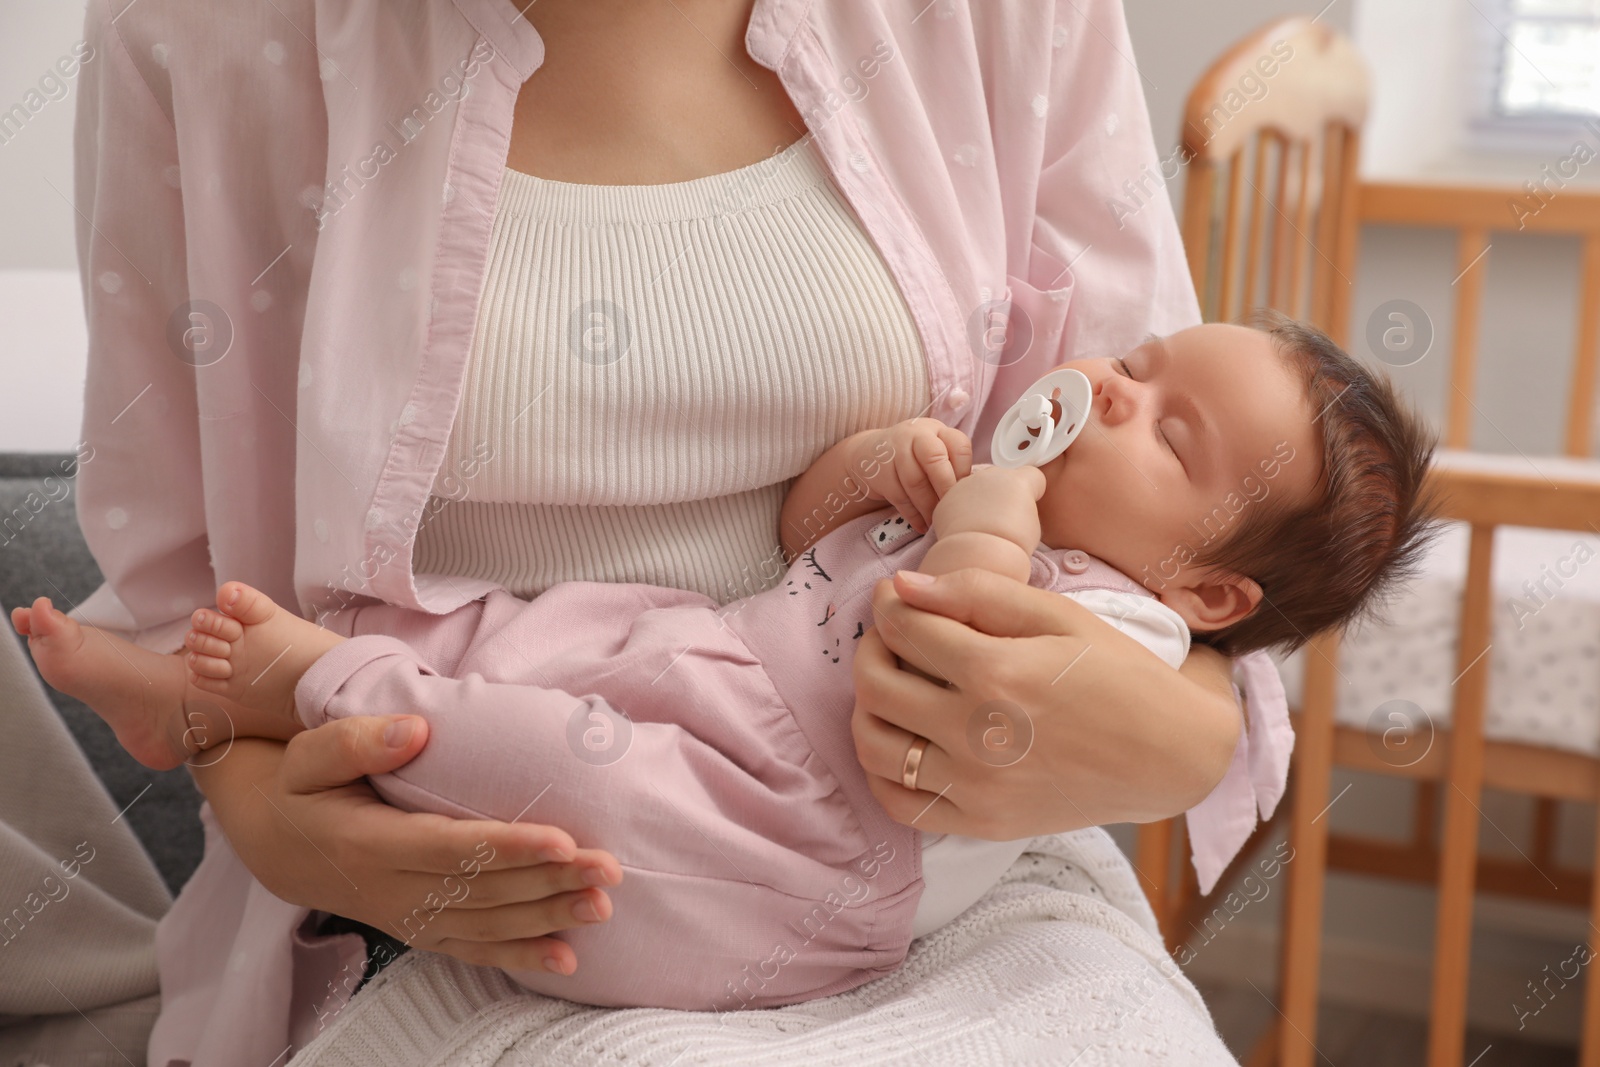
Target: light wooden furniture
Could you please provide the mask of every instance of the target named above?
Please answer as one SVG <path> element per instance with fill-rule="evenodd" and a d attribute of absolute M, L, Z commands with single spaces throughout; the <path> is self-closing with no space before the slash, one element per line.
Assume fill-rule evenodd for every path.
<path fill-rule="evenodd" d="M 1441 459 L 1432 476 L 1446 517 L 1469 524 L 1471 536 L 1460 614 L 1451 730 L 1438 730 L 1426 758 L 1398 767 L 1374 754 L 1367 731 L 1335 724 L 1338 638 L 1319 634 L 1308 647 L 1290 793 L 1273 822 L 1287 821 L 1295 858 L 1288 866 L 1277 1022 L 1247 1063 L 1305 1067 L 1323 1059 L 1315 1048 L 1324 887 L 1328 869 L 1342 869 L 1438 885 L 1430 1024 L 1429 1067 L 1462 1065 L 1473 897 L 1477 889 L 1585 906 L 1590 911 L 1591 950 L 1600 955 L 1600 878 L 1557 867 L 1553 857 L 1557 800 L 1600 801 L 1600 761 L 1574 753 L 1483 738 L 1491 635 L 1491 565 L 1496 528 L 1510 525 L 1592 532 L 1600 528 L 1600 462 L 1563 461 L 1520 475 L 1460 453 L 1470 444 L 1478 361 L 1478 330 L 1494 232 L 1517 228 L 1507 205 L 1522 189 L 1358 182 L 1359 128 L 1365 113 L 1366 81 L 1348 44 L 1322 27 L 1290 19 L 1264 28 L 1231 49 L 1195 87 L 1185 115 L 1185 155 L 1191 156 L 1183 225 L 1190 266 L 1207 320 L 1230 319 L 1251 306 L 1268 305 L 1311 321 L 1346 344 L 1360 225 L 1441 227 L 1457 232 L 1453 344 Z M 1600 318 L 1600 194 L 1568 187 L 1522 223 L 1531 232 L 1575 235 L 1583 243 L 1578 319 L 1563 429 L 1563 450 L 1569 458 L 1593 452 Z M 1419 797 L 1409 841 L 1382 841 L 1329 833 L 1330 773 L 1337 766 L 1415 779 Z M 1209 903 L 1198 898 L 1179 823 L 1175 820 L 1141 827 L 1136 860 L 1170 948 L 1181 944 Z M 1479 802 L 1485 787 L 1538 797 L 1529 863 L 1478 858 Z M 1288 41 L 1295 54 L 1278 68 L 1260 99 L 1220 117 L 1216 109 L 1275 41 Z M 1600 1067 L 1600 984 L 1585 982 L 1582 1063 Z"/>
<path fill-rule="evenodd" d="M 1360 128 L 1367 112 L 1368 84 L 1364 66 L 1349 41 L 1325 25 L 1300 17 L 1270 23 L 1241 40 L 1213 65 L 1192 90 L 1186 105 L 1179 159 L 1187 159 L 1183 231 L 1192 276 L 1208 321 L 1230 321 L 1254 306 L 1271 306 L 1326 329 L 1347 320 L 1351 289 L 1345 268 L 1355 236 L 1353 211 Z"/>
<path fill-rule="evenodd" d="M 1366 731 L 1334 723 L 1337 638 L 1318 636 L 1308 657 L 1302 710 L 1298 714 L 1291 838 L 1297 856 L 1291 865 L 1277 1043 L 1282 1067 L 1310 1065 L 1319 1057 L 1314 1048 L 1323 879 L 1328 868 L 1338 868 L 1437 884 L 1438 892 L 1430 1015 L 1429 1067 L 1455 1067 L 1463 1062 L 1473 900 L 1476 889 L 1582 905 L 1590 909 L 1591 951 L 1600 951 L 1600 881 L 1587 872 L 1564 870 L 1552 880 L 1557 800 L 1600 801 L 1600 760 L 1564 751 L 1484 739 L 1484 724 L 1490 661 L 1492 590 L 1490 566 L 1498 526 L 1540 527 L 1593 533 L 1600 522 L 1600 461 L 1586 459 L 1592 446 L 1600 320 L 1600 193 L 1570 190 L 1525 224 L 1528 230 L 1577 235 L 1583 248 L 1576 349 L 1572 363 L 1563 438 L 1568 459 L 1513 474 L 1459 450 L 1442 452 L 1432 478 L 1442 496 L 1444 517 L 1470 524 L 1471 536 L 1461 613 L 1451 730 L 1440 730 L 1427 757 L 1399 768 L 1374 755 Z M 1493 231 L 1514 229 L 1507 206 L 1517 189 L 1447 185 L 1362 183 L 1357 200 L 1357 223 L 1448 228 L 1458 232 L 1455 324 L 1444 442 L 1453 449 L 1470 444 L 1481 301 Z M 1332 765 L 1418 779 L 1420 795 L 1410 841 L 1390 842 L 1333 834 L 1319 814 L 1330 804 L 1329 773 Z M 1523 864 L 1477 856 L 1481 795 L 1485 786 L 1537 797 L 1533 853 Z M 1600 982 L 1586 982 L 1582 1064 L 1600 1067 Z M 1436 845 L 1433 826 L 1442 802 L 1444 830 Z"/>
<path fill-rule="evenodd" d="M 1255 306 L 1271 306 L 1313 323 L 1341 341 L 1349 314 L 1355 227 L 1356 165 L 1369 94 L 1365 67 L 1349 41 L 1325 25 L 1300 16 L 1269 23 L 1238 42 L 1202 76 L 1187 100 L 1179 159 L 1186 164 L 1183 234 L 1191 272 L 1206 321 L 1228 321 Z M 1183 940 L 1201 903 L 1179 819 L 1142 825 L 1135 862 L 1171 950 Z"/>

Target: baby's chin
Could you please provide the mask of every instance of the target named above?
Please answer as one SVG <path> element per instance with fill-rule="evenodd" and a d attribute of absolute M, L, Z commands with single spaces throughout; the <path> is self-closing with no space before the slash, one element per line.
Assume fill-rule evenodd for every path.
<path fill-rule="evenodd" d="M 1041 468 L 1046 477 L 1047 487 L 1039 503 L 1043 544 L 1055 549 L 1079 549 L 1122 570 L 1132 561 L 1128 557 L 1128 538 L 1111 534 L 1117 525 L 1107 521 L 1108 514 L 1115 512 L 1119 490 L 1119 471 L 1127 471 L 1125 464 L 1117 463 L 1117 469 L 1105 469 L 1092 450 L 1078 451 L 1076 444 Z"/>

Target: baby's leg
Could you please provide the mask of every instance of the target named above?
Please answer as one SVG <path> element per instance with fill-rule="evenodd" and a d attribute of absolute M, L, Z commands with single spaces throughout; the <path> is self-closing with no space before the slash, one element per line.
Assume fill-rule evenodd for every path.
<path fill-rule="evenodd" d="M 40 597 L 29 607 L 13 608 L 11 618 L 16 632 L 28 637 L 29 650 L 43 678 L 53 687 L 84 702 L 112 727 L 120 743 L 138 762 L 158 770 L 181 765 L 197 751 L 225 742 L 233 735 L 234 723 L 249 716 L 229 700 L 194 688 L 181 656 L 156 653 L 99 628 L 84 626 L 53 607 L 48 597 Z"/>
<path fill-rule="evenodd" d="M 308 727 L 337 718 L 407 712 L 429 721 L 428 747 L 404 768 L 371 779 L 379 794 L 396 806 L 457 817 L 550 823 L 569 831 L 580 846 L 611 850 L 626 871 L 622 884 L 608 890 L 616 909 L 608 921 L 563 932 L 580 960 L 575 975 L 512 974 L 533 991 L 591 1004 L 721 1010 L 769 1006 L 836 993 L 893 969 L 904 957 L 920 886 L 905 859 L 914 845 L 914 830 L 890 825 L 869 831 L 749 654 L 707 609 L 653 610 L 651 604 L 674 595 L 659 591 L 634 599 L 627 588 L 572 583 L 525 605 L 501 596 L 444 617 L 394 612 L 395 634 L 364 633 L 365 608 L 351 638 L 317 662 L 297 688 L 298 712 Z M 422 649 L 451 650 L 457 678 L 440 676 Z M 837 731 L 848 736 L 850 693 L 847 676 L 837 696 Z"/>

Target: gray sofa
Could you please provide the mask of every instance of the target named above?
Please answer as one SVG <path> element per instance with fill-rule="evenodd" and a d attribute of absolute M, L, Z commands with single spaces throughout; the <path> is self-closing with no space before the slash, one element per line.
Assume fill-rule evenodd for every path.
<path fill-rule="evenodd" d="M 27 642 L 10 627 L 9 610 L 44 595 L 66 611 L 97 589 L 103 578 L 86 545 L 77 520 L 74 494 L 50 501 L 36 512 L 24 505 L 30 493 L 38 493 L 34 501 L 62 496 L 59 485 L 45 486 L 45 476 L 57 476 L 68 456 L 0 454 L 0 604 L 6 611 L 6 632 L 25 647 Z M 47 688 L 58 710 L 119 808 L 132 804 L 125 817 L 150 854 L 169 888 L 176 893 L 198 864 L 204 841 L 197 813 L 201 799 L 187 771 L 154 772 L 139 765 L 122 751 L 109 728 L 82 703 Z"/>

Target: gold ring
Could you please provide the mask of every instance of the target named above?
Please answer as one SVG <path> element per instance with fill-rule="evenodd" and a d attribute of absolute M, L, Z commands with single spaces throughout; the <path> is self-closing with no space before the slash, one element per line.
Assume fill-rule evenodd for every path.
<path fill-rule="evenodd" d="M 914 791 L 918 789 L 917 780 L 921 762 L 925 751 L 930 742 L 927 737 L 918 737 L 911 743 L 905 758 L 902 774 L 902 783 L 906 788 Z"/>

